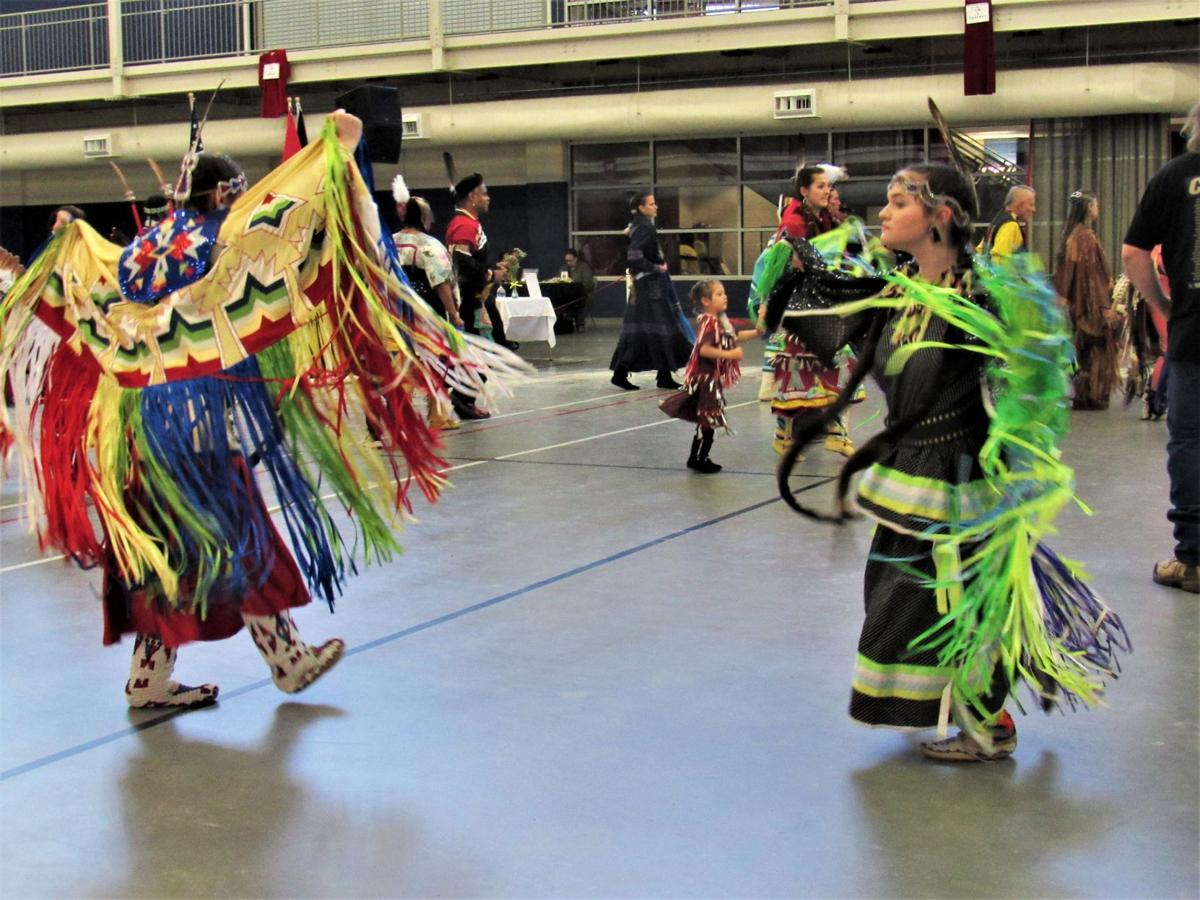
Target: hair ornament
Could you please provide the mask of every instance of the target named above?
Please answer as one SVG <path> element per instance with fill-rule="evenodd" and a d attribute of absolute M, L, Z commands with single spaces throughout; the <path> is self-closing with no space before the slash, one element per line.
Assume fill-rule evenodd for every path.
<path fill-rule="evenodd" d="M 406 205 L 411 195 L 404 178 L 402 174 L 397 174 L 393 180 L 392 185 L 392 195 L 397 206 L 402 206 Z"/>
<path fill-rule="evenodd" d="M 954 223 L 964 229 L 970 225 L 970 216 L 956 199 L 944 194 L 933 194 L 928 181 L 924 180 L 915 180 L 906 177 L 902 174 L 897 174 L 889 184 L 889 190 L 893 187 L 898 186 L 906 193 L 914 197 L 931 212 L 943 206 L 949 209 Z"/>
<path fill-rule="evenodd" d="M 821 163 L 815 166 L 823 171 L 831 185 L 835 184 L 839 181 L 844 180 L 849 177 L 846 168 L 834 164 L 826 163 Z"/>

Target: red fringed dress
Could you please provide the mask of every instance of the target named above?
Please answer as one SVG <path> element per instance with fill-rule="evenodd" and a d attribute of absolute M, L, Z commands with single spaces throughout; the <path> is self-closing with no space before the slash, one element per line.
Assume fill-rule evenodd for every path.
<path fill-rule="evenodd" d="M 724 390 L 736 383 L 740 375 L 739 363 L 732 359 L 711 359 L 701 355 L 701 347 L 712 346 L 722 350 L 732 349 L 736 343 L 736 336 L 731 324 L 724 314 L 717 316 L 705 313 L 700 315 L 697 324 L 697 338 L 686 368 L 682 387 L 660 403 L 660 409 L 669 416 L 694 423 L 704 428 L 730 430 L 724 415 L 725 401 Z"/>

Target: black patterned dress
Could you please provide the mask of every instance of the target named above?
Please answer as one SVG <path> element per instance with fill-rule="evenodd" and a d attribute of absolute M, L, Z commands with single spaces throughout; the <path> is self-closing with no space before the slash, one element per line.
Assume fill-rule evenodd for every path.
<path fill-rule="evenodd" d="M 608 367 L 615 372 L 632 372 L 647 371 L 672 372 L 687 363 L 692 347 L 692 336 L 685 331 L 686 326 L 668 274 L 657 269 L 665 261 L 653 219 L 636 212 L 628 228 L 629 244 L 627 254 L 628 274 L 632 281 L 632 290 L 623 319 L 622 331 Z"/>
<path fill-rule="evenodd" d="M 955 588 L 931 589 L 926 582 L 961 579 L 963 565 L 956 550 L 932 543 L 920 535 L 977 517 L 993 497 L 978 462 L 990 422 L 984 404 L 983 359 L 978 353 L 952 348 L 926 348 L 915 352 L 897 374 L 886 374 L 888 363 L 899 348 L 913 340 L 963 344 L 966 336 L 924 308 L 912 306 L 889 312 L 871 366 L 887 401 L 888 424 L 915 419 L 916 424 L 892 449 L 866 471 L 858 490 L 859 507 L 878 522 L 865 575 L 865 619 L 858 647 L 850 707 L 851 718 L 868 725 L 907 728 L 931 728 L 949 714 L 951 668 L 939 666 L 935 650 L 912 651 L 912 641 L 934 627 L 955 603 Z M 964 296 L 971 296 L 972 272 L 949 273 L 943 283 Z M 1000 709 L 1006 694 L 1005 687 L 994 682 L 992 695 L 984 701 L 991 711 Z"/>

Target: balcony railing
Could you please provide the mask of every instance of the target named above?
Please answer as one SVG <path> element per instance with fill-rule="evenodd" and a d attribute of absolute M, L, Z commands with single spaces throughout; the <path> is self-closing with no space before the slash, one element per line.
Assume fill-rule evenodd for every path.
<path fill-rule="evenodd" d="M 109 54 L 106 5 L 101 3 L 46 10 L 0 15 L 0 75 L 8 76 L 80 69 L 106 68 L 109 64 Z"/>
<path fill-rule="evenodd" d="M 429 39 L 429 0 L 120 0 L 124 66 L 228 56 L 255 55 L 269 49 L 299 50 Z M 447 36 L 546 29 L 831 5 L 833 0 L 442 0 L 442 30 Z M 95 3 L 53 9 L 0 15 L 0 77 L 106 68 L 110 66 L 107 5 Z"/>

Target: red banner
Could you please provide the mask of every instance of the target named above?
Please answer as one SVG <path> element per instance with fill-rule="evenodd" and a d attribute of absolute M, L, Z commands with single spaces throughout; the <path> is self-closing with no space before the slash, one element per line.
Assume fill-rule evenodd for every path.
<path fill-rule="evenodd" d="M 995 59 L 991 0 L 965 0 L 963 59 L 965 96 L 995 94 Z"/>

